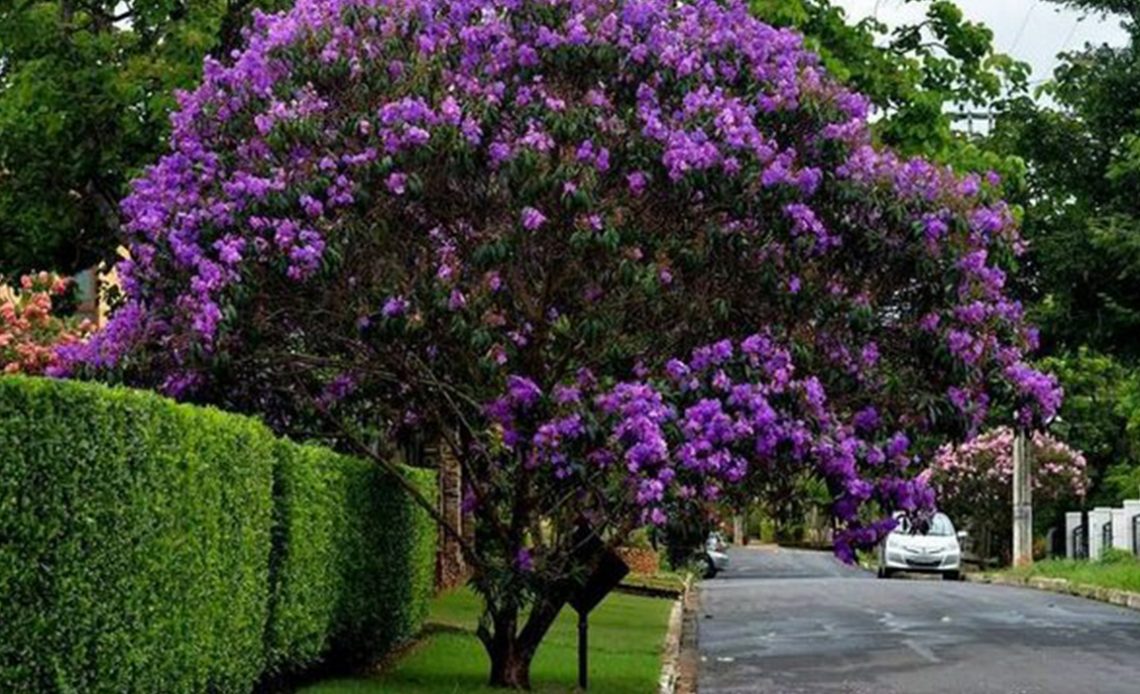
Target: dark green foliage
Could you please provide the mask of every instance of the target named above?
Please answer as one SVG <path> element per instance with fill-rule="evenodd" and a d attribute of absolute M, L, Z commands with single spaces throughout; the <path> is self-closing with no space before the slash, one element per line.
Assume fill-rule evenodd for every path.
<path fill-rule="evenodd" d="M 280 441 L 256 421 L 213 410 L 180 405 L 150 394 L 85 384 L 21 378 L 0 378 L 0 593 L 5 603 L 0 625 L 0 691 L 151 692 L 248 692 L 267 669 L 297 669 L 346 646 L 353 657 L 368 657 L 414 633 L 422 618 L 430 588 L 434 538 L 427 516 L 368 464 L 320 449 Z M 428 474 L 415 473 L 430 490 Z"/>
<path fill-rule="evenodd" d="M 1062 55 L 1051 80 L 1039 88 L 1049 99 L 1016 98 L 1005 104 L 987 144 L 998 151 L 1024 158 L 1027 168 L 1023 231 L 1030 242 L 1026 277 L 1031 278 L 1019 289 L 1042 332 L 1044 352 L 1053 356 L 1043 364 L 1060 378 L 1067 397 L 1058 421 L 1050 428 L 1087 454 L 1093 484 L 1088 505 L 1115 504 L 1123 498 L 1134 498 L 1140 485 L 1140 449 L 1136 434 L 1140 417 L 1137 365 L 1140 361 L 1140 294 L 1136 280 L 1140 270 L 1140 109 L 1140 4 L 1132 0 L 1055 0 L 1060 4 L 1120 19 L 1128 37 L 1125 46 L 1087 45 Z"/>
<path fill-rule="evenodd" d="M 198 80 L 204 55 L 224 56 L 236 47 L 252 9 L 277 10 L 289 3 L 280 0 L 21 0 L 0 2 L 0 275 L 17 275 L 26 270 L 53 269 L 68 273 L 113 257 L 118 240 L 118 203 L 130 178 L 153 160 L 165 142 L 174 89 L 190 87 Z"/>
<path fill-rule="evenodd" d="M 999 151 L 1023 157 L 1028 166 L 1024 231 L 1032 246 L 1029 261 L 1034 271 L 1029 296 L 1034 300 L 1035 322 L 1041 326 L 1045 349 L 1058 355 L 1084 346 L 1131 364 L 1140 357 L 1140 306 L 1135 279 L 1140 269 L 1140 149 L 1140 32 L 1140 3 L 1108 0 L 1086 0 L 1068 3 L 1091 11 L 1120 12 L 1129 38 L 1126 46 L 1089 45 L 1062 55 L 1052 80 L 1040 87 L 1050 100 L 1012 99 L 998 119 L 989 144 Z"/>
<path fill-rule="evenodd" d="M 1088 500 L 1091 505 L 1116 505 L 1124 498 L 1134 498 L 1136 490 L 1133 484 L 1126 491 L 1112 482 L 1110 470 L 1118 465 L 1133 466 L 1136 459 L 1129 437 L 1129 423 L 1133 416 L 1137 387 L 1134 372 L 1118 359 L 1086 349 L 1074 353 L 1042 360 L 1041 366 L 1057 376 L 1065 391 L 1065 399 L 1057 419 L 1050 427 L 1051 433 L 1083 452 L 1089 463 L 1090 492 Z M 1035 510 L 1035 520 L 1040 515 Z"/>

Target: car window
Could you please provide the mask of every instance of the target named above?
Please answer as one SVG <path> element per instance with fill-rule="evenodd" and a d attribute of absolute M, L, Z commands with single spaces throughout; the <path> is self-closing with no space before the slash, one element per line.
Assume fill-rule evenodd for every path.
<path fill-rule="evenodd" d="M 942 537 L 955 535 L 955 531 L 951 521 L 946 515 L 939 513 L 934 516 L 931 520 L 930 527 L 926 535 Z"/>
<path fill-rule="evenodd" d="M 936 537 L 947 537 L 955 535 L 955 529 L 949 518 L 944 513 L 936 513 L 925 527 L 912 523 L 910 519 L 904 516 L 898 518 L 899 526 L 892 532 L 907 535 L 924 535 Z"/>

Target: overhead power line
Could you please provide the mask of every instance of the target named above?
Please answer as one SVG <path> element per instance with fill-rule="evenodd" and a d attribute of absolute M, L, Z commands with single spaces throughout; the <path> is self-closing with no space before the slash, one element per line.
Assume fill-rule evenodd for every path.
<path fill-rule="evenodd" d="M 1029 6 L 1012 44 L 1006 53 L 1012 54 L 1019 44 L 1024 35 L 1033 12 L 1040 2 L 1040 0 L 1034 0 L 1033 4 Z"/>

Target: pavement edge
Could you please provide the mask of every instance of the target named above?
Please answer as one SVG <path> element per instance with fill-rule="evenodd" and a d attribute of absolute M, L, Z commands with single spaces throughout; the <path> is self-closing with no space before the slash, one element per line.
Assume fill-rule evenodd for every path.
<path fill-rule="evenodd" d="M 1140 611 L 1140 593 L 1084 584 L 1076 584 L 1061 578 L 1029 577 L 1010 576 L 999 574 L 965 574 L 965 580 L 976 583 L 1032 588 L 1038 590 L 1080 597 Z"/>

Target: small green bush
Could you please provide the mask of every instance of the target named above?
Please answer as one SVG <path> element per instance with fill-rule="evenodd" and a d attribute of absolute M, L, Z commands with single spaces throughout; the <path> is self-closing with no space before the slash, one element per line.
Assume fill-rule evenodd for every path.
<path fill-rule="evenodd" d="M 1103 564 L 1137 564 L 1137 557 L 1129 551 L 1119 548 L 1112 547 L 1102 550 L 1099 562 Z"/>
<path fill-rule="evenodd" d="M 322 449 L 279 440 L 255 420 L 179 404 L 150 394 L 81 383 L 5 377 L 0 380 L 0 597 L 0 692 L 247 692 L 267 673 L 297 669 L 329 656 L 371 657 L 415 632 L 424 614 L 431 585 L 434 536 L 429 519 L 373 465 Z M 433 488 L 428 472 L 409 471 L 425 491 Z"/>

